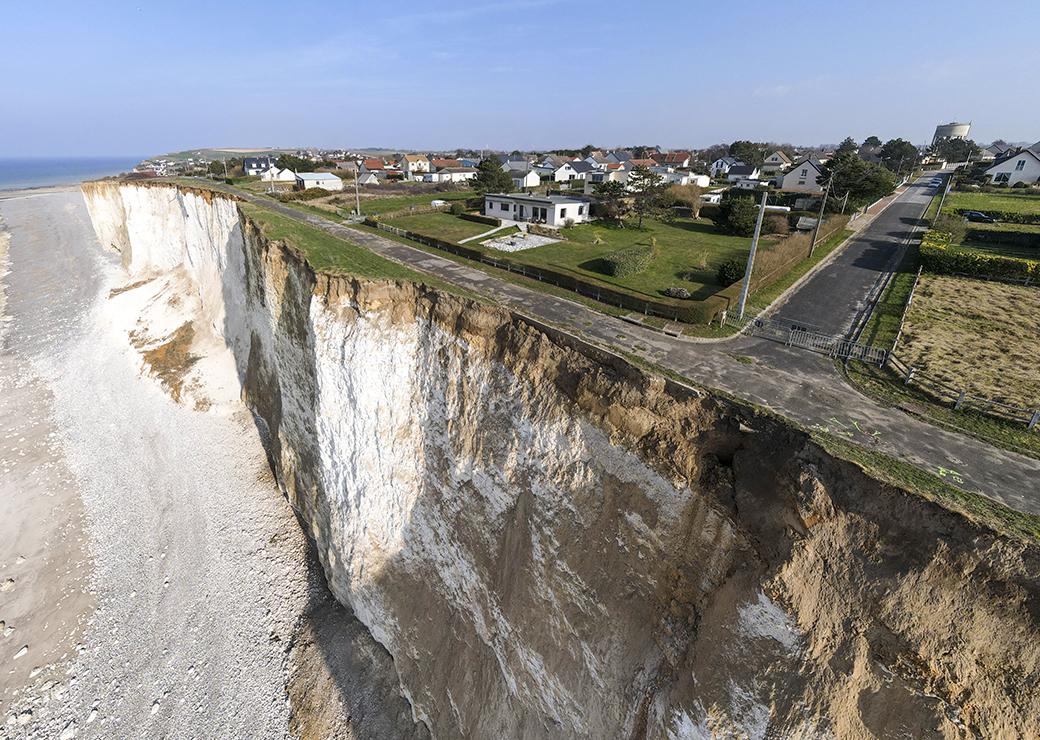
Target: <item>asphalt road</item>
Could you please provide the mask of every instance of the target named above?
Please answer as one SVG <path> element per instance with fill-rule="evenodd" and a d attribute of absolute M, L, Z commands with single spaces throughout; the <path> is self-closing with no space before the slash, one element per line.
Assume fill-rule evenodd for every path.
<path fill-rule="evenodd" d="M 945 430 L 868 398 L 846 382 L 828 357 L 761 338 L 741 336 L 721 341 L 701 341 L 668 335 L 603 314 L 584 305 L 501 280 L 479 269 L 368 232 L 338 224 L 243 191 L 235 191 L 240 197 L 369 248 L 378 254 L 486 296 L 520 314 L 554 325 L 606 349 L 637 355 L 707 388 L 716 388 L 769 409 L 808 428 L 834 434 L 918 466 L 966 490 L 978 492 L 1018 510 L 1040 514 L 1040 461 L 995 447 L 968 436 Z M 925 208 L 934 190 L 916 183 L 899 196 L 832 260 L 790 296 L 779 310 L 785 316 L 809 316 L 816 326 L 846 327 L 861 309 L 864 293 L 896 256 L 902 239 Z"/>
<path fill-rule="evenodd" d="M 929 183 L 931 178 L 926 176 L 913 184 L 848 243 L 844 249 L 825 267 L 821 269 L 781 306 L 774 312 L 776 316 L 794 323 L 813 325 L 822 333 L 835 336 L 848 334 L 850 328 L 869 308 L 867 298 L 884 277 L 896 267 L 902 254 L 902 248 L 916 231 L 920 218 L 936 191 Z"/>

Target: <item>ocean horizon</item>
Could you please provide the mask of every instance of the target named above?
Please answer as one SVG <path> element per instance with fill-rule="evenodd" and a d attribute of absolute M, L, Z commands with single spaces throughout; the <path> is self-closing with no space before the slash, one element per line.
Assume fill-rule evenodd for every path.
<path fill-rule="evenodd" d="M 75 184 L 85 180 L 107 176 L 129 171 L 145 157 L 121 156 L 89 157 L 0 157 L 0 191 L 71 184 Z"/>

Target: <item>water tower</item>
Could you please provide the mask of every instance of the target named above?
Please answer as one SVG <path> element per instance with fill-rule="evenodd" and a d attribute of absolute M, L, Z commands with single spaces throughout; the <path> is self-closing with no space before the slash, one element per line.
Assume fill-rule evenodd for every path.
<path fill-rule="evenodd" d="M 950 123 L 941 124 L 936 126 L 932 142 L 933 147 L 939 140 L 944 138 L 955 139 L 967 139 L 970 129 L 971 123 L 950 122 Z"/>

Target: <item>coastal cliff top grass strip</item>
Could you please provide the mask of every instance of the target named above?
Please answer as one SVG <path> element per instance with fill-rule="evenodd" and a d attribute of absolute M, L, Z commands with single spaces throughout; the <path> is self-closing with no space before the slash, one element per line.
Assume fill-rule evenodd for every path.
<path fill-rule="evenodd" d="M 245 215 L 256 223 L 267 238 L 286 242 L 303 254 L 314 270 L 334 274 L 348 274 L 363 278 L 407 281 L 426 284 L 452 294 L 487 302 L 485 297 L 412 269 L 380 256 L 361 246 L 340 238 L 321 230 L 251 203 L 243 202 L 238 205 Z"/>

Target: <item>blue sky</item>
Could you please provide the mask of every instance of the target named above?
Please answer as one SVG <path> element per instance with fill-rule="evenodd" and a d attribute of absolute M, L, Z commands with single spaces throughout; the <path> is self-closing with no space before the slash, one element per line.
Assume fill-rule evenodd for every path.
<path fill-rule="evenodd" d="M 811 144 L 872 135 L 927 141 L 937 121 L 973 120 L 975 140 L 1040 140 L 1040 99 L 1035 70 L 1040 69 L 1040 2 L 757 2 L 538 0 L 403 2 L 168 1 L 80 2 L 5 2 L 0 33 L 5 68 L 0 73 L 0 156 L 152 153 L 205 146 L 378 146 L 423 149 L 463 146 L 514 149 L 642 143 L 674 148 L 706 145 L 741 138 Z"/>

